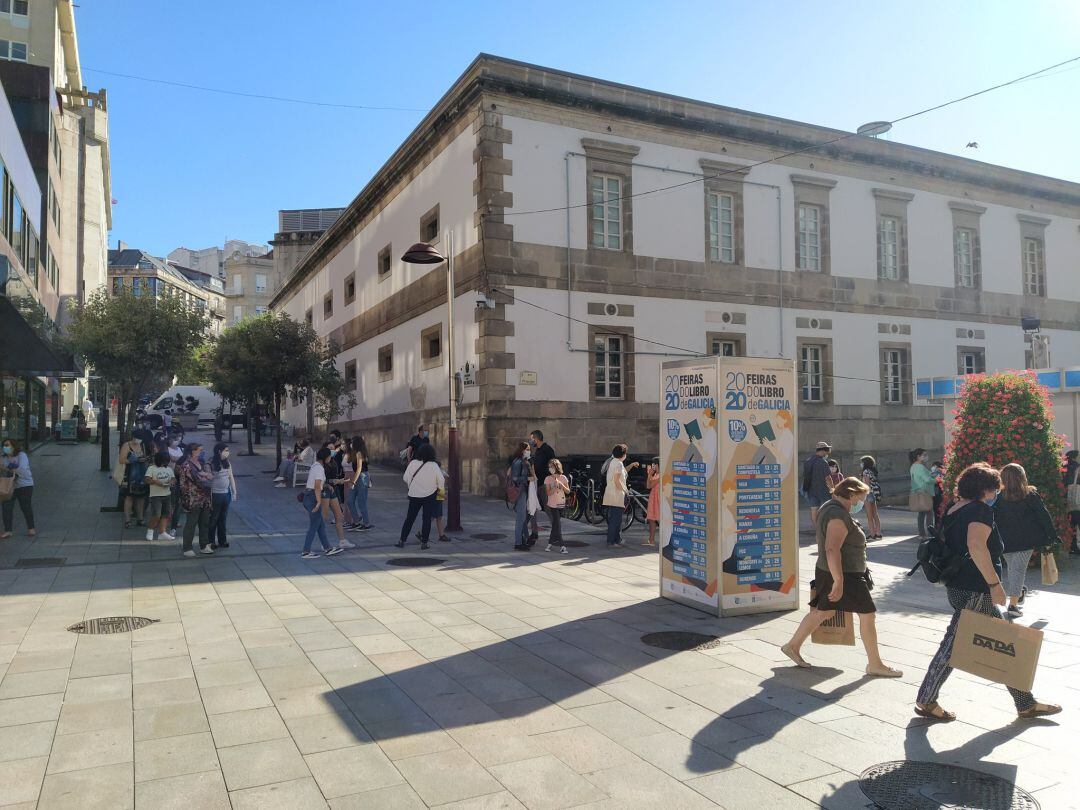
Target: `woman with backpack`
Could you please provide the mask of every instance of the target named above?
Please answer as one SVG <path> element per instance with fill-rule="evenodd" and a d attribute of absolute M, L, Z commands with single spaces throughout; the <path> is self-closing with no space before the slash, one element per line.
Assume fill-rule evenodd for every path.
<path fill-rule="evenodd" d="M 869 533 L 868 540 L 882 540 L 882 532 L 878 503 L 881 499 L 882 494 L 878 479 L 878 472 L 875 459 L 871 456 L 867 455 L 860 458 L 861 469 L 861 479 L 869 488 L 865 503 L 865 508 Z"/>
<path fill-rule="evenodd" d="M 866 565 L 866 537 L 860 525 L 851 517 L 862 509 L 870 487 L 858 478 L 848 476 L 833 488 L 831 498 L 819 508 L 816 526 L 818 554 L 813 585 L 817 594 L 810 601 L 811 610 L 803 619 L 790 641 L 781 647 L 781 651 L 799 667 L 807 669 L 811 665 L 801 657 L 800 648 L 812 632 L 839 610 L 859 615 L 860 634 L 868 659 L 866 674 L 875 677 L 898 678 L 903 673 L 886 665 L 881 658 L 878 647 L 875 615 L 876 609 L 871 592 L 872 584 Z"/>
<path fill-rule="evenodd" d="M 1010 619 L 1023 615 L 1019 602 L 1023 597 L 1028 564 L 1035 548 L 1047 551 L 1057 540 L 1057 533 L 1050 515 L 1036 489 L 1029 484 L 1025 469 L 1019 464 L 1011 463 L 1002 468 L 1000 473 L 1003 489 L 1001 495 L 993 507 L 996 527 L 1002 539 L 1006 594 L 1009 600 L 1006 613 Z"/>
<path fill-rule="evenodd" d="M 994 505 L 1002 486 L 1001 475 L 983 461 L 964 468 L 957 480 L 956 489 L 958 500 L 948 506 L 942 520 L 942 534 L 951 556 L 962 560 L 957 570 L 946 582 L 947 599 L 955 612 L 919 689 L 915 709 L 917 715 L 937 721 L 952 722 L 957 715 L 942 708 L 937 701 L 941 689 L 953 670 L 949 665 L 962 610 L 970 610 L 998 619 L 1003 619 L 997 607 L 1006 605 L 1006 592 L 1001 580 L 1003 545 L 1000 535 L 995 530 Z M 1007 686 L 1020 719 L 1030 719 L 1060 713 L 1061 706 L 1038 703 L 1030 693 Z"/>
<path fill-rule="evenodd" d="M 512 459 L 508 474 L 507 487 L 508 497 L 511 492 L 516 491 L 516 500 L 514 500 L 515 518 L 514 549 L 520 551 L 528 551 L 530 547 L 528 539 L 529 534 L 528 529 L 529 518 L 528 511 L 528 489 L 530 480 L 534 475 L 533 466 L 529 463 L 530 453 L 530 445 L 525 442 L 520 442 Z"/>
<path fill-rule="evenodd" d="M 435 502 L 439 490 L 445 488 L 445 480 L 440 467 L 435 460 L 435 451 L 429 443 L 420 445 L 417 449 L 414 457 L 409 463 L 402 478 L 408 486 L 408 509 L 396 547 L 403 548 L 418 514 L 422 513 L 421 536 L 421 550 L 429 549 L 429 537 Z"/>

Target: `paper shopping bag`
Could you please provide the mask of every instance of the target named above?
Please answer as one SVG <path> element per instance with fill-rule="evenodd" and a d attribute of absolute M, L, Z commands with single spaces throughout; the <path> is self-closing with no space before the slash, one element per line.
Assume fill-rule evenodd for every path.
<path fill-rule="evenodd" d="M 816 644 L 855 646 L 855 638 L 852 613 L 838 610 L 834 613 L 833 617 L 824 622 L 812 632 L 811 641 Z"/>
<path fill-rule="evenodd" d="M 1043 553 L 1041 556 L 1041 562 L 1042 584 L 1048 586 L 1056 584 L 1058 580 L 1058 571 L 1055 559 L 1053 553 Z"/>
<path fill-rule="evenodd" d="M 1033 684 L 1044 632 L 969 610 L 963 610 L 959 621 L 949 666 L 1024 691 L 1030 691 Z"/>

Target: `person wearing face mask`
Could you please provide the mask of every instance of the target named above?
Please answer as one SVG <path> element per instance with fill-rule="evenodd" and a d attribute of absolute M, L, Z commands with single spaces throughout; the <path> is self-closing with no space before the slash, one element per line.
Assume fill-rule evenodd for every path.
<path fill-rule="evenodd" d="M 527 551 L 531 548 L 528 541 L 528 528 L 527 495 L 529 483 L 534 474 L 529 459 L 529 445 L 524 442 L 520 442 L 511 461 L 509 477 L 509 482 L 518 488 L 520 494 L 514 503 L 515 511 L 515 517 L 514 550 Z"/>
<path fill-rule="evenodd" d="M 545 481 L 549 473 L 549 465 L 552 459 L 556 458 L 556 453 L 552 446 L 546 442 L 542 431 L 534 430 L 529 437 L 531 457 L 535 478 L 539 482 Z M 546 486 L 540 486 L 537 491 L 540 509 L 532 514 L 529 541 L 530 545 L 535 544 L 538 538 L 539 526 L 537 514 L 541 510 L 547 512 L 546 498 L 547 494 Z M 554 542 L 551 535 L 548 543 Z"/>
<path fill-rule="evenodd" d="M 430 443 L 429 432 L 424 424 L 420 424 L 417 429 L 417 433 L 411 437 L 404 451 L 405 455 L 405 461 L 409 462 L 416 458 L 417 452 L 421 446 Z"/>
<path fill-rule="evenodd" d="M 28 457 L 14 440 L 4 439 L 2 446 L 2 457 L 0 471 L 6 477 L 14 477 L 13 495 L 0 506 L 2 511 L 3 531 L 0 537 L 4 539 L 11 537 L 13 528 L 14 508 L 17 502 L 27 526 L 27 534 L 32 537 L 36 536 L 36 531 L 32 503 L 34 483 Z"/>
<path fill-rule="evenodd" d="M 943 722 L 955 720 L 957 715 L 943 709 L 937 701 L 941 689 L 953 670 L 949 665 L 961 613 L 965 608 L 1003 621 L 998 606 L 1006 606 L 1007 596 L 1001 580 L 1004 543 L 995 526 L 994 504 L 1002 487 L 1001 475 L 984 461 L 964 468 L 957 479 L 956 492 L 958 499 L 946 508 L 942 524 L 944 540 L 952 553 L 965 558 L 960 569 L 946 584 L 947 597 L 954 614 L 920 687 L 914 712 L 919 716 Z M 1007 687 L 1020 719 L 1030 719 L 1060 713 L 1061 706 L 1038 703 L 1031 693 Z"/>
<path fill-rule="evenodd" d="M 175 534 L 179 523 L 181 509 L 179 505 L 179 482 L 176 476 L 178 463 L 182 460 L 184 453 L 181 443 L 181 435 L 174 432 L 169 436 L 167 450 L 169 458 L 168 467 L 174 471 L 174 478 L 171 488 L 171 518 L 168 525 L 169 533 Z"/>
<path fill-rule="evenodd" d="M 847 477 L 833 488 L 831 498 L 818 509 L 816 528 L 818 551 L 814 582 L 810 585 L 816 589 L 816 596 L 810 600 L 811 610 L 804 618 L 789 642 L 781 647 L 781 651 L 799 667 L 807 668 L 811 665 L 801 657 L 800 648 L 811 633 L 838 610 L 858 614 L 860 635 L 868 659 L 867 676 L 901 678 L 902 672 L 888 666 L 882 661 L 878 647 L 875 617 L 876 609 L 871 593 L 872 584 L 866 567 L 866 551 L 867 539 L 862 528 L 852 515 L 861 512 L 870 487 L 859 478 Z"/>
<path fill-rule="evenodd" d="M 213 455 L 210 466 L 212 475 L 211 486 L 211 509 L 208 528 L 211 549 L 229 547 L 226 531 L 226 519 L 231 502 L 238 499 L 235 477 L 229 460 L 230 450 L 224 442 L 218 442 L 213 449 Z"/>
<path fill-rule="evenodd" d="M 186 513 L 183 537 L 183 553 L 185 557 L 194 557 L 193 542 L 196 529 L 199 533 L 200 551 L 205 554 L 212 554 L 214 549 L 210 547 L 209 524 L 212 502 L 210 489 L 212 476 L 202 445 L 197 442 L 188 443 L 185 459 L 178 466 L 178 474 L 180 489 L 180 504 Z"/>

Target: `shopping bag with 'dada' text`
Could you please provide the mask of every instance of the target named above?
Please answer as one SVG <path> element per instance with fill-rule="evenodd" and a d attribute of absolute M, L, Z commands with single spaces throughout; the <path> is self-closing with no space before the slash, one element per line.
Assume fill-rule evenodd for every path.
<path fill-rule="evenodd" d="M 1031 691 L 1042 645 L 1043 632 L 969 610 L 962 610 L 949 666 L 1024 691 Z"/>

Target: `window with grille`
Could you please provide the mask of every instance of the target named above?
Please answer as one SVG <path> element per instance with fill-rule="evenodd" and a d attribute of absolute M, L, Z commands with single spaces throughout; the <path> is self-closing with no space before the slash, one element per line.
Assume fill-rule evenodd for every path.
<path fill-rule="evenodd" d="M 594 173 L 590 181 L 591 223 L 592 247 L 614 250 L 622 250 L 622 203 L 621 199 L 622 179 L 616 176 Z"/>
<path fill-rule="evenodd" d="M 735 263 L 734 206 L 734 198 L 732 194 L 714 193 L 708 193 L 709 239 L 710 258 L 715 261 L 730 263 Z"/>
<path fill-rule="evenodd" d="M 879 265 L 882 279 L 897 280 L 901 279 L 900 264 L 900 220 L 895 217 L 880 217 L 879 222 Z"/>
<path fill-rule="evenodd" d="M 904 400 L 906 358 L 907 352 L 902 349 L 884 349 L 882 353 L 882 374 L 884 397 L 884 401 L 889 404 L 903 404 Z"/>
<path fill-rule="evenodd" d="M 972 288 L 978 287 L 975 258 L 975 232 L 969 228 L 954 228 L 954 261 L 958 286 Z"/>
<path fill-rule="evenodd" d="M 821 272 L 821 207 L 814 205 L 800 204 L 798 210 L 798 269 L 816 272 Z"/>
<path fill-rule="evenodd" d="M 624 395 L 624 339 L 623 335 L 596 334 L 594 346 L 594 393 L 596 398 L 607 399 L 622 399 Z"/>
<path fill-rule="evenodd" d="M 1045 296 L 1044 248 L 1042 239 L 1026 236 L 1023 240 L 1022 260 L 1023 258 L 1024 294 L 1032 296 Z"/>
<path fill-rule="evenodd" d="M 800 376 L 801 398 L 803 402 L 822 402 L 824 385 L 823 360 L 824 351 L 822 346 L 816 345 L 805 345 L 800 348 Z"/>

